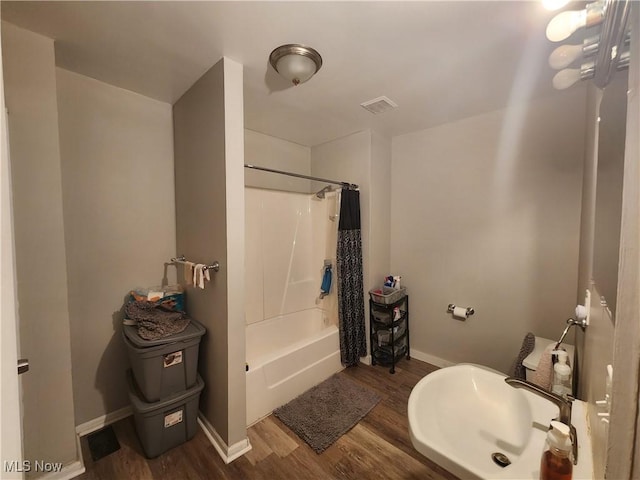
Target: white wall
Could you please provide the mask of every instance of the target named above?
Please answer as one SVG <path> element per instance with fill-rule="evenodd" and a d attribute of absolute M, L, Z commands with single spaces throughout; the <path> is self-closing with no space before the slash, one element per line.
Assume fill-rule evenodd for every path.
<path fill-rule="evenodd" d="M 310 175 L 310 162 L 311 148 L 250 130 L 245 129 L 244 141 L 245 145 L 245 163 L 257 166 L 306 175 Z M 309 180 L 267 172 L 250 169 L 244 169 L 246 186 L 306 193 L 310 192 L 311 184 Z"/>
<path fill-rule="evenodd" d="M 22 376 L 23 401 L 24 460 L 72 463 L 77 459 L 71 367 L 69 312 L 67 284 L 65 240 L 63 225 L 63 199 L 58 132 L 58 113 L 54 51 L 52 40 L 3 22 L 2 27 L 2 44 L 6 105 L 9 111 L 9 138 L 13 196 L 20 346 L 19 356 L 30 359 L 30 371 Z"/>
<path fill-rule="evenodd" d="M 165 265 L 176 253 L 172 121 L 172 110 L 170 105 L 61 69 L 57 69 L 60 139 L 71 339 L 75 416 L 78 425 L 129 405 L 125 372 L 129 363 L 121 336 L 122 308 L 127 293 L 133 288 L 160 285 L 164 281 L 175 283 L 175 267 Z"/>
<path fill-rule="evenodd" d="M 549 338 L 557 338 L 575 307 L 585 113 L 585 89 L 578 88 L 553 97 L 469 118 L 453 123 L 393 138 L 391 229 L 391 269 L 401 275 L 411 294 L 411 354 L 442 364 L 464 362 L 481 363 L 505 372 L 509 370 L 527 332 Z M 446 311 L 449 303 L 464 307 L 474 307 L 476 313 L 466 321 L 455 320 Z"/>

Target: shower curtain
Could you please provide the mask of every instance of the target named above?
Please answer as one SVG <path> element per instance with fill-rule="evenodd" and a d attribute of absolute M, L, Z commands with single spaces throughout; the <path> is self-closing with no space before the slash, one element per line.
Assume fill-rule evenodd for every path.
<path fill-rule="evenodd" d="M 362 250 L 359 191 L 342 188 L 338 232 L 337 255 L 339 330 L 341 358 L 342 364 L 346 366 L 356 365 L 361 357 L 366 356 L 366 339 L 363 282 Z"/>

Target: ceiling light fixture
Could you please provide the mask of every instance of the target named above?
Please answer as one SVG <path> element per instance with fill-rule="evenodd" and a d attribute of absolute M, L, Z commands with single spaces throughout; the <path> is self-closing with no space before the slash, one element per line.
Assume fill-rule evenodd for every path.
<path fill-rule="evenodd" d="M 580 68 L 572 69 L 565 68 L 565 69 L 559 71 L 553 78 L 552 83 L 555 89 L 562 90 L 568 88 L 581 80 L 585 80 L 593 78 L 595 70 L 594 62 L 588 62 L 581 65 Z"/>
<path fill-rule="evenodd" d="M 597 52 L 599 47 L 599 36 L 597 35 L 585 39 L 582 44 L 574 45 L 561 45 L 552 52 L 549 58 L 549 65 L 554 69 L 558 70 L 567 67 L 580 58 L 586 58 L 594 56 Z"/>
<path fill-rule="evenodd" d="M 587 4 L 585 9 L 577 11 L 565 11 L 555 16 L 549 23 L 546 30 L 546 35 L 549 40 L 555 42 L 564 40 L 570 36 L 578 29 L 584 27 L 588 27 L 596 25 L 602 22 L 604 15 L 604 3 L 601 1 L 591 3 Z"/>
<path fill-rule="evenodd" d="M 276 72 L 291 82 L 296 86 L 309 80 L 322 66 L 322 58 L 318 52 L 313 48 L 298 44 L 287 44 L 278 47 L 272 51 L 269 57 L 269 62 Z"/>
<path fill-rule="evenodd" d="M 600 0 L 587 4 L 585 10 L 563 12 L 555 16 L 548 25 L 546 32 L 547 38 L 555 43 L 566 39 L 579 29 L 597 26 L 599 31 L 597 35 L 585 39 L 582 45 L 562 45 L 555 49 L 549 57 L 549 64 L 552 68 L 560 70 L 553 78 L 553 84 L 556 89 L 565 89 L 581 80 L 592 79 L 597 87 L 604 88 L 615 71 L 629 67 L 629 32 L 627 28 L 631 0 Z M 567 69 L 566 67 L 579 60 L 581 61 L 579 68 Z"/>

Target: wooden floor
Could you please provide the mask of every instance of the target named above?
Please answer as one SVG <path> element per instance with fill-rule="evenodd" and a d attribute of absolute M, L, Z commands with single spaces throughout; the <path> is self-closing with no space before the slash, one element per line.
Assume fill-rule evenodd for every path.
<path fill-rule="evenodd" d="M 352 429 L 321 454 L 317 454 L 285 425 L 272 415 L 251 427 L 248 434 L 253 450 L 226 466 L 200 429 L 192 440 L 154 459 L 145 459 L 134 429 L 132 416 L 113 425 L 121 446 L 120 450 L 95 462 L 91 458 L 85 437 L 81 442 L 87 471 L 79 479 L 234 479 L 356 479 L 360 480 L 379 479 L 438 479 L 455 480 L 455 477 L 417 453 L 411 444 L 408 433 L 407 402 L 412 388 L 421 378 L 438 368 L 414 359 L 402 359 L 396 367 L 396 373 L 392 376 L 386 367 L 361 365 L 349 368 L 340 373 L 374 390 L 382 397 L 382 401 Z"/>

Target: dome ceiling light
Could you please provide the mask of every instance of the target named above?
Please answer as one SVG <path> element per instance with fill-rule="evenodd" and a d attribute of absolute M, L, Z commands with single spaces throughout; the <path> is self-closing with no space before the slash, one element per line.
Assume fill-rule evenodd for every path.
<path fill-rule="evenodd" d="M 322 58 L 318 52 L 313 48 L 298 44 L 287 44 L 278 47 L 272 51 L 269 57 L 269 62 L 276 72 L 291 82 L 296 86 L 309 80 L 322 66 Z"/>

